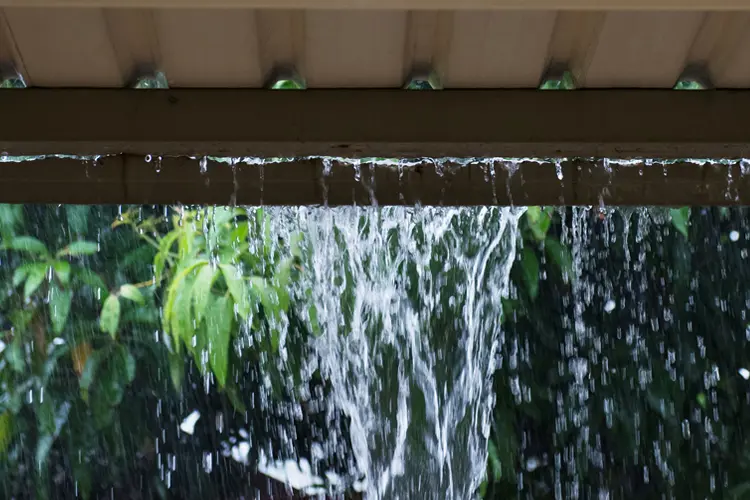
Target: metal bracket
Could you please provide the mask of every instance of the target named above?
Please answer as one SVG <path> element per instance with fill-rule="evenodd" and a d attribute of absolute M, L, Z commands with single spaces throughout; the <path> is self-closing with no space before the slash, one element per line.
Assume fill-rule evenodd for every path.
<path fill-rule="evenodd" d="M 711 80 L 709 72 L 705 66 L 701 65 L 688 65 L 685 69 L 680 77 L 674 87 L 675 90 L 710 90 L 715 88 Z"/>
<path fill-rule="evenodd" d="M 274 90 L 303 90 L 307 88 L 307 85 L 305 80 L 293 66 L 279 66 L 272 71 L 270 77 L 267 81 L 265 87 Z"/>
<path fill-rule="evenodd" d="M 136 71 L 135 76 L 132 80 L 131 88 L 138 89 L 169 89 L 168 80 L 163 72 L 152 68 L 141 68 L 140 70 Z"/>
<path fill-rule="evenodd" d="M 575 90 L 577 87 L 574 76 L 566 64 L 552 63 L 547 69 L 540 83 L 539 88 L 541 90 Z"/>
<path fill-rule="evenodd" d="M 411 73 L 404 88 L 408 90 L 442 90 L 443 86 L 437 73 L 432 67 L 417 67 Z"/>

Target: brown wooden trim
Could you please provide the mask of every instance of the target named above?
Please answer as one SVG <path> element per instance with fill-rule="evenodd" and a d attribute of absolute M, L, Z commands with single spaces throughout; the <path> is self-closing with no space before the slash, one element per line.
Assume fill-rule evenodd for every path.
<path fill-rule="evenodd" d="M 372 10 L 377 9 L 413 10 L 438 9 L 463 10 L 475 9 L 496 10 L 512 9 L 517 10 L 715 10 L 749 10 L 750 4 L 745 0 L 0 0 L 0 6 L 27 7 L 87 7 L 116 8 L 120 7 L 155 8 L 247 8 L 340 9 Z"/>
<path fill-rule="evenodd" d="M 146 162 L 142 156 L 120 155 L 93 161 L 53 158 L 23 163 L 0 163 L 0 203 L 131 204 L 206 204 L 293 205 L 380 205 L 525 205 L 723 205 L 750 204 L 750 175 L 743 176 L 739 163 L 706 165 L 683 163 L 605 167 L 601 161 L 569 161 L 560 163 L 561 180 L 554 163 L 521 162 L 513 176 L 503 163 L 495 162 L 493 176 L 488 164 L 477 163 L 453 168 L 443 168 L 443 174 L 431 161 L 404 168 L 360 165 L 358 180 L 353 166 L 333 162 L 328 175 L 323 160 L 309 160 L 259 165 L 241 163 L 234 165 L 209 161 L 205 173 L 201 173 L 200 160 L 167 157 Z"/>
<path fill-rule="evenodd" d="M 590 157 L 713 158 L 750 156 L 750 129 L 744 122 L 750 114 L 750 91 L 589 90 L 573 91 L 483 90 L 408 91 L 400 90 L 317 90 L 295 91 L 235 90 L 104 90 L 29 89 L 0 92 L 0 150 L 12 155 L 65 153 L 80 155 L 109 153 L 284 157 L 326 156 L 375 157 Z"/>

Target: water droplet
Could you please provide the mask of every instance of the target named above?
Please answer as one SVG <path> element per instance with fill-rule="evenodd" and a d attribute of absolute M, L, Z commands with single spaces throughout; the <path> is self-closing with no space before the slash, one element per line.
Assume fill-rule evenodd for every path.
<path fill-rule="evenodd" d="M 615 301 L 610 299 L 605 303 L 604 308 L 605 312 L 609 313 L 613 311 L 614 310 L 616 306 Z"/>
<path fill-rule="evenodd" d="M 740 236 L 739 232 L 735 230 L 732 230 L 729 234 L 729 238 L 732 242 L 736 242 L 739 240 Z"/>

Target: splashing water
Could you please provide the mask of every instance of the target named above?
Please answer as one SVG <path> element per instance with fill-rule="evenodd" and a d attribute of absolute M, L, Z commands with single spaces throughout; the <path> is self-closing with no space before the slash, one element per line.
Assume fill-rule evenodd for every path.
<path fill-rule="evenodd" d="M 336 404 L 351 419 L 350 430 L 357 466 L 365 482 L 368 498 L 472 498 L 484 474 L 492 404 L 491 378 L 498 343 L 502 341 L 502 298 L 507 294 L 521 209 L 349 208 L 304 210 L 299 221 L 311 244 L 309 286 L 323 333 L 315 342 L 318 366 L 332 382 Z"/>

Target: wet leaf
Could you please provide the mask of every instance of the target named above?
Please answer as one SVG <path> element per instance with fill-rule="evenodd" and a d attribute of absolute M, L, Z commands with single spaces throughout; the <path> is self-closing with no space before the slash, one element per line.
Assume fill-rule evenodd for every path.
<path fill-rule="evenodd" d="M 291 283 L 292 267 L 294 262 L 292 258 L 288 258 L 280 263 L 274 276 L 274 281 L 280 309 L 286 312 L 289 308 L 290 302 L 289 287 Z"/>
<path fill-rule="evenodd" d="M 204 317 L 211 293 L 212 286 L 217 276 L 217 270 L 208 265 L 201 268 L 197 276 L 193 285 L 193 306 L 196 322 L 200 323 Z"/>
<path fill-rule="evenodd" d="M 17 268 L 14 272 L 12 279 L 12 284 L 14 288 L 18 287 L 27 277 L 31 269 L 35 264 L 28 263 L 30 264 L 25 264 Z"/>
<path fill-rule="evenodd" d="M 26 366 L 25 359 L 23 353 L 20 337 L 17 337 L 8 345 L 4 351 L 5 358 L 8 362 L 13 370 L 18 373 L 24 373 Z"/>
<path fill-rule="evenodd" d="M 48 256 L 48 251 L 45 245 L 38 239 L 28 236 L 19 236 L 12 239 L 6 246 L 8 249 L 26 252 L 39 256 Z"/>
<path fill-rule="evenodd" d="M 0 457 L 4 456 L 7 449 L 11 441 L 13 432 L 13 419 L 12 415 L 10 411 L 6 411 L 0 414 Z"/>
<path fill-rule="evenodd" d="M 39 288 L 46 278 L 48 266 L 44 264 L 34 264 L 29 270 L 28 276 L 24 288 L 24 297 L 28 300 L 36 291 Z"/>
<path fill-rule="evenodd" d="M 68 289 L 61 289 L 56 286 L 52 286 L 49 301 L 48 307 L 54 333 L 58 334 L 62 332 L 65 326 L 71 308 L 72 292 Z"/>
<path fill-rule="evenodd" d="M 488 443 L 488 460 L 494 481 L 500 481 L 503 475 L 502 468 L 502 464 L 500 460 L 498 450 L 494 442 L 491 439 Z"/>
<path fill-rule="evenodd" d="M 177 353 L 169 353 L 169 365 L 170 377 L 174 387 L 176 391 L 180 392 L 182 389 L 182 383 L 184 375 L 184 364 L 183 359 L 181 355 Z"/>
<path fill-rule="evenodd" d="M 112 294 L 105 301 L 103 305 L 100 317 L 100 329 L 105 332 L 110 334 L 113 338 L 115 337 L 119 326 L 121 309 L 119 299 L 116 295 Z"/>
<path fill-rule="evenodd" d="M 154 275 L 156 282 L 160 282 L 162 279 L 164 270 L 166 263 L 166 257 L 164 253 L 158 253 L 154 259 Z"/>
<path fill-rule="evenodd" d="M 560 270 L 563 276 L 567 276 L 569 279 L 573 279 L 573 274 L 572 257 L 568 248 L 563 246 L 555 239 L 550 237 L 545 240 L 545 252 Z"/>
<path fill-rule="evenodd" d="M 706 409 L 707 405 L 707 401 L 706 394 L 702 392 L 696 396 L 696 399 L 697 403 L 702 407 L 700 408 Z"/>
<path fill-rule="evenodd" d="M 534 299 L 537 297 L 539 289 L 539 261 L 534 251 L 528 247 L 523 248 L 521 264 L 523 272 L 523 279 L 526 286 L 526 290 L 530 298 Z"/>
<path fill-rule="evenodd" d="M 106 292 L 105 296 L 102 297 L 102 299 L 106 298 L 106 295 L 108 295 L 108 290 L 106 285 L 100 276 L 96 273 L 88 269 L 78 269 L 75 274 L 77 280 L 86 285 L 92 288 L 95 294 L 98 293 L 98 290 L 102 290 Z"/>
<path fill-rule="evenodd" d="M 90 207 L 86 205 L 67 205 L 65 208 L 68 225 L 68 228 L 71 233 L 82 234 L 86 232 L 88 227 L 88 222 Z"/>
<path fill-rule="evenodd" d="M 70 280 L 71 271 L 71 267 L 70 263 L 63 261 L 55 261 L 52 265 L 56 275 L 59 281 L 64 285 L 68 285 Z"/>
<path fill-rule="evenodd" d="M 37 442 L 37 447 L 35 457 L 37 469 L 43 468 L 46 463 L 51 448 L 63 427 L 67 422 L 70 406 L 67 402 L 62 404 L 55 410 L 51 399 L 46 399 L 38 406 L 39 426 L 39 430 L 40 436 Z"/>
<path fill-rule="evenodd" d="M 121 345 L 117 347 L 115 359 L 114 360 L 118 375 L 121 381 L 127 384 L 133 383 L 136 373 L 136 361 L 131 352 L 124 346 Z"/>
<path fill-rule="evenodd" d="M 80 376 L 79 382 L 79 386 L 82 391 L 86 391 L 90 389 L 100 365 L 107 355 L 109 351 L 106 349 L 102 349 L 91 352 L 89 347 L 81 347 L 79 353 L 88 351 L 83 369 Z"/>
<path fill-rule="evenodd" d="M 231 331 L 233 320 L 233 304 L 227 297 L 221 297 L 215 301 L 212 307 L 207 310 L 206 317 L 208 340 L 209 361 L 213 372 L 217 380 L 222 387 L 226 385 L 226 381 L 228 369 L 229 348 L 231 337 Z"/>
<path fill-rule="evenodd" d="M 196 329 L 193 323 L 193 318 L 191 314 L 192 284 L 193 280 L 188 278 L 183 286 L 177 292 L 176 298 L 173 304 L 171 325 L 173 334 L 179 339 L 192 348 L 192 338 L 196 333 Z"/>
<path fill-rule="evenodd" d="M 541 207 L 536 206 L 534 207 L 529 207 L 526 213 L 528 226 L 532 233 L 536 241 L 544 241 L 551 224 L 551 216 L 545 211 L 541 209 Z"/>
<path fill-rule="evenodd" d="M 235 303 L 237 314 L 244 319 L 248 318 L 250 311 L 250 302 L 248 292 L 248 286 L 243 277 L 236 267 L 231 265 L 219 265 L 224 276 L 230 293 Z"/>
<path fill-rule="evenodd" d="M 690 207 L 683 207 L 678 209 L 670 209 L 670 212 L 672 224 L 686 239 L 688 236 L 688 228 L 690 216 Z"/>
<path fill-rule="evenodd" d="M 81 379 L 82 376 L 88 360 L 93 351 L 90 343 L 86 342 L 81 342 L 74 347 L 71 351 L 71 359 L 73 364 L 74 370 Z"/>
<path fill-rule="evenodd" d="M 298 258 L 302 258 L 302 246 L 304 241 L 304 237 L 302 233 L 298 232 L 292 234 L 290 244 L 290 251 L 292 256 Z"/>
<path fill-rule="evenodd" d="M 140 305 L 144 305 L 144 299 L 142 294 L 139 289 L 135 286 L 131 284 L 125 284 L 120 287 L 119 291 L 119 295 L 124 298 L 136 303 Z"/>
<path fill-rule="evenodd" d="M 317 307 L 313 304 L 311 304 L 308 309 L 308 314 L 311 326 L 313 337 L 319 337 L 322 333 L 318 319 Z"/>
<path fill-rule="evenodd" d="M 58 256 L 71 256 L 92 255 L 98 252 L 98 244 L 94 242 L 80 240 L 72 243 L 58 252 Z"/>

